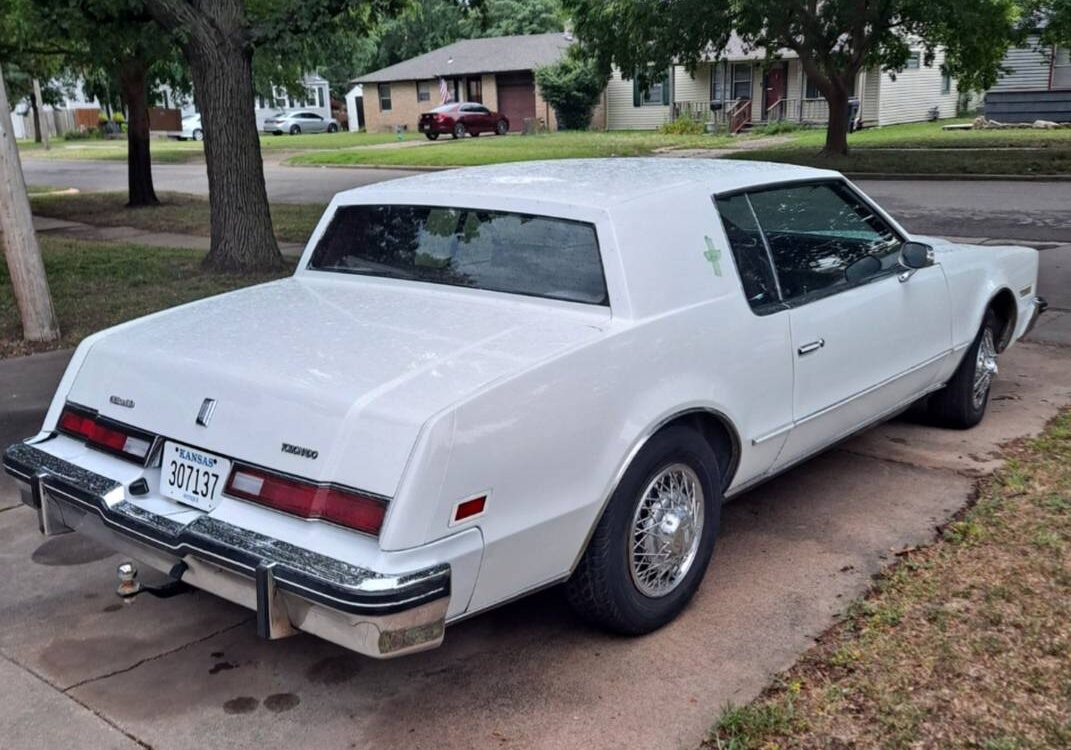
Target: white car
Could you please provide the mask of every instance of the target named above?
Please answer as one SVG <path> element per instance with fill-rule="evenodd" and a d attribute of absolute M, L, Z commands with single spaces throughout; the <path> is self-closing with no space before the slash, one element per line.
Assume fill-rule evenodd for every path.
<path fill-rule="evenodd" d="M 181 129 L 175 137 L 179 140 L 189 140 L 202 141 L 204 137 L 204 132 L 201 121 L 201 116 L 198 112 L 182 118 Z"/>
<path fill-rule="evenodd" d="M 618 159 L 513 164 L 424 175 L 346 191 L 332 200 L 292 277 L 182 306 L 94 334 L 78 347 L 38 435 L 6 450 L 3 465 L 20 482 L 45 534 L 81 531 L 172 577 L 255 610 L 260 634 L 277 638 L 302 629 L 376 658 L 436 647 L 447 624 L 562 581 L 569 600 L 589 621 L 621 633 L 647 633 L 672 619 L 690 600 L 709 564 L 723 501 L 926 397 L 933 415 L 951 428 L 968 428 L 982 419 L 999 354 L 1026 332 L 1045 305 L 1035 294 L 1038 260 L 1033 248 L 956 245 L 911 235 L 836 172 L 752 162 Z M 123 565 L 123 592 L 135 592 L 135 568 Z"/>

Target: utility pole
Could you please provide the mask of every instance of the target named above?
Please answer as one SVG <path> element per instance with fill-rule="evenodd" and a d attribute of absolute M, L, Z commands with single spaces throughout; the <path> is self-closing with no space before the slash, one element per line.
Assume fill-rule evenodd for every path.
<path fill-rule="evenodd" d="M 39 80 L 34 77 L 33 82 L 34 93 L 38 114 L 38 121 L 41 125 L 43 146 L 46 151 L 50 149 L 49 134 L 49 127 L 45 119 L 45 113 Z"/>
<path fill-rule="evenodd" d="M 32 216 L 14 135 L 6 89 L 0 69 L 0 233 L 16 302 L 22 323 L 24 338 L 29 341 L 53 341 L 60 336 L 42 260 L 32 223 Z"/>

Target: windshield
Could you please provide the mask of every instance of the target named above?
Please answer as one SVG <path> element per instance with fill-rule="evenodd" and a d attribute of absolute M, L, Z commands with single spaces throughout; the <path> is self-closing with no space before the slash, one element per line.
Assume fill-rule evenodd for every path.
<path fill-rule="evenodd" d="M 591 224 L 551 217 L 467 208 L 387 205 L 339 207 L 313 252 L 309 269 L 396 278 L 602 305 L 609 304 L 595 229 Z"/>

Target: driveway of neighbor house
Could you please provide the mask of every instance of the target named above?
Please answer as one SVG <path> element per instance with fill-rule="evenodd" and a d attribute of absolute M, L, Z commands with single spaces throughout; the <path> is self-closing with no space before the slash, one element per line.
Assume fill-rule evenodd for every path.
<path fill-rule="evenodd" d="M 201 593 L 121 604 L 112 594 L 117 556 L 78 535 L 41 538 L 32 512 L 19 505 L 9 478 L 0 481 L 0 697 L 0 744 L 14 747 L 71 744 L 98 747 L 199 748 L 208 744 L 245 749 L 288 746 L 414 748 L 525 747 L 553 748 L 610 747 L 676 748 L 696 745 L 726 702 L 742 703 L 755 696 L 772 674 L 790 665 L 901 548 L 924 543 L 970 496 L 974 477 L 997 466 L 1000 443 L 1038 430 L 1071 396 L 1071 331 L 1064 311 L 1071 310 L 1071 249 L 1071 245 L 1043 250 L 1041 289 L 1056 309 L 1033 336 L 1004 356 L 986 423 L 970 432 L 943 431 L 900 420 L 878 427 L 727 505 L 712 571 L 692 606 L 672 625 L 646 638 L 622 639 L 591 631 L 571 617 L 556 591 L 545 592 L 449 628 L 443 648 L 396 661 L 374 662 L 305 635 L 272 643 L 256 639 L 251 613 Z M 0 363 L 0 445 L 35 432 L 68 353 L 57 352 Z"/>

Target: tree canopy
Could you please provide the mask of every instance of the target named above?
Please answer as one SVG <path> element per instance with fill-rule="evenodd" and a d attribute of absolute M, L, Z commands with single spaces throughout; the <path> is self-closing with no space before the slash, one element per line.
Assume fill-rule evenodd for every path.
<path fill-rule="evenodd" d="M 874 67 L 897 72 L 905 67 L 912 47 L 924 49 L 923 62 L 932 65 L 937 49 L 945 50 L 944 71 L 958 79 L 962 88 L 986 88 L 996 80 L 1005 51 L 1014 40 L 1021 9 L 1015 0 L 750 0 L 562 0 L 566 11 L 572 15 L 580 40 L 606 70 L 615 63 L 627 77 L 638 76 L 645 85 L 648 76 L 677 62 L 693 70 L 701 61 L 715 59 L 723 52 L 734 31 L 748 47 L 763 50 L 769 63 L 788 53 L 798 57 L 806 74 L 829 103 L 830 119 L 825 150 L 830 153 L 847 153 L 847 105 L 858 71 Z"/>

